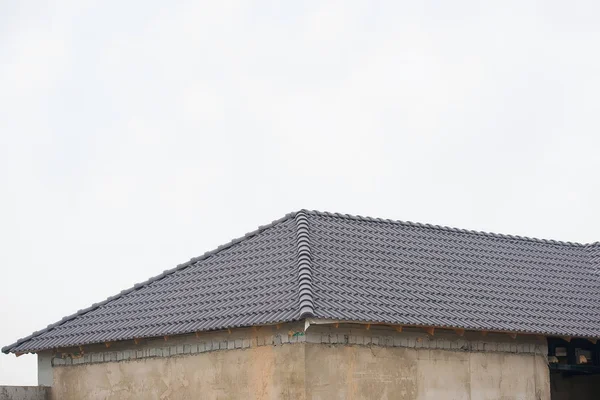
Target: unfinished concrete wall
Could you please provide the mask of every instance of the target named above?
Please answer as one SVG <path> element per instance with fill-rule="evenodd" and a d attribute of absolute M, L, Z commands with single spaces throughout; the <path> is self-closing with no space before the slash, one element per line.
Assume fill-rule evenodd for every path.
<path fill-rule="evenodd" d="M 500 399 L 529 400 L 550 399 L 546 364 L 542 356 L 537 355 L 490 353 L 458 352 L 443 350 L 349 346 L 307 344 L 305 352 L 306 358 L 306 370 L 307 398 L 316 400 L 349 399 L 395 399 L 418 400 L 450 399 L 495 400 Z"/>
<path fill-rule="evenodd" d="M 550 400 L 549 376 L 545 358 L 546 344 L 532 337 L 511 339 L 506 335 L 489 335 L 485 338 L 478 334 L 459 336 L 451 332 L 440 332 L 431 337 L 419 329 L 399 333 L 385 327 L 373 327 L 368 331 L 362 326 L 312 326 L 304 333 L 300 324 L 278 327 L 263 327 L 257 331 L 246 329 L 200 335 L 149 341 L 136 346 L 131 343 L 115 344 L 109 348 L 95 347 L 86 350 L 84 355 L 75 354 L 75 359 L 53 357 L 54 399 L 184 399 L 188 398 L 221 399 L 458 399 Z"/>
<path fill-rule="evenodd" d="M 136 345 L 132 342 L 111 344 L 110 349 L 103 346 L 86 346 L 82 355 L 79 349 L 71 349 L 74 357 L 62 358 L 60 354 L 52 356 L 53 376 L 52 400 L 145 399 L 303 399 L 305 387 L 304 346 L 297 344 L 303 339 L 302 324 L 289 324 L 278 328 L 274 326 L 257 329 L 242 329 L 202 334 L 197 337 L 193 335 L 143 341 Z"/>
<path fill-rule="evenodd" d="M 47 400 L 50 388 L 46 387 L 36 386 L 0 386 L 0 400 Z"/>
<path fill-rule="evenodd" d="M 100 399 L 251 399 L 297 399 L 304 398 L 304 346 L 265 346 L 242 350 L 228 350 L 211 352 L 190 356 L 159 358 L 149 358 L 135 361 L 103 363 L 57 368 L 54 376 L 53 399 L 75 400 Z"/>
<path fill-rule="evenodd" d="M 568 376 L 558 372 L 551 372 L 551 396 L 552 400 L 596 400 L 600 399 L 600 376 L 596 375 L 584 375 Z"/>
<path fill-rule="evenodd" d="M 484 337 L 479 333 L 469 333 L 459 336 L 451 331 L 440 331 L 431 336 L 419 329 L 409 329 L 399 333 L 385 327 L 373 326 L 367 332 L 364 326 L 350 325 L 321 325 L 309 327 L 306 338 L 307 399 L 417 399 L 528 400 L 550 400 L 549 376 L 546 358 L 547 350 L 546 341 L 529 335 L 512 339 L 507 334 L 490 334 Z"/>

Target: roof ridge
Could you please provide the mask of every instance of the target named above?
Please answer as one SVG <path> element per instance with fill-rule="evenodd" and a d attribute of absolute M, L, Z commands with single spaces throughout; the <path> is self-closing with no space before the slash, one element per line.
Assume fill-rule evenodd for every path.
<path fill-rule="evenodd" d="M 296 234 L 298 255 L 298 267 L 299 310 L 300 318 L 314 317 L 314 299 L 312 279 L 312 258 L 308 219 L 304 211 L 296 212 L 295 218 L 297 230 Z"/>
<path fill-rule="evenodd" d="M 507 234 L 503 234 L 483 231 L 465 229 L 440 225 L 425 223 L 379 218 L 357 215 L 330 212 L 314 210 L 307 210 L 303 209 L 302 212 L 309 214 L 330 217 L 334 217 L 364 221 L 386 223 L 416 227 L 453 232 L 471 234 L 481 236 L 500 238 L 556 245 L 575 247 L 583 247 L 595 245 L 600 242 L 590 243 L 584 243 L 564 241 L 549 239 L 544 239 L 532 237 Z"/>
<path fill-rule="evenodd" d="M 70 315 L 64 317 L 60 320 L 44 328 L 18 340 L 15 343 L 2 347 L 1 352 L 7 354 L 15 347 L 21 344 L 57 327 L 79 316 L 83 315 L 123 296 L 161 279 L 175 272 L 183 269 L 197 262 L 205 259 L 240 242 L 256 235 L 267 229 L 296 216 L 297 212 L 293 212 L 287 214 L 283 217 L 263 226 L 259 226 L 256 230 L 249 232 L 242 236 L 234 239 L 227 243 L 220 246 L 197 257 L 192 258 L 188 261 L 168 270 L 164 271 L 160 274 L 152 277 L 143 282 L 137 283 L 133 286 L 90 306 L 80 310 Z"/>

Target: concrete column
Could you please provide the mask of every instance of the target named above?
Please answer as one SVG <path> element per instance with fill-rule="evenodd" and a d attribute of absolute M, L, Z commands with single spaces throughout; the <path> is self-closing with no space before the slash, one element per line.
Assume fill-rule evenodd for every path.
<path fill-rule="evenodd" d="M 37 353 L 38 363 L 38 386 L 52 386 L 53 382 L 52 357 L 52 353 L 48 352 Z"/>

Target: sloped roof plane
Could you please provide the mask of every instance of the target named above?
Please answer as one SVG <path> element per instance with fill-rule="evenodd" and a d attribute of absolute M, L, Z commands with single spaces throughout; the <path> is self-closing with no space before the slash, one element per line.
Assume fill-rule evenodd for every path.
<path fill-rule="evenodd" d="M 214 250 L 68 317 L 1 350 L 6 353 L 36 352 L 47 349 L 105 342 L 293 321 L 309 317 L 326 319 L 407 325 L 422 325 L 479 330 L 491 330 L 561 336 L 600 337 L 600 244 L 580 244 L 477 232 L 431 225 L 300 210 Z"/>

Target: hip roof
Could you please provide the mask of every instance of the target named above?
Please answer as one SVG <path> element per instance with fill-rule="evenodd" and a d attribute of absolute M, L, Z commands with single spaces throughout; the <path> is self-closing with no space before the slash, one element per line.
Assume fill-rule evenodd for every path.
<path fill-rule="evenodd" d="M 293 321 L 309 317 L 338 320 L 405 325 L 421 325 L 478 330 L 491 330 L 559 336 L 600 337 L 600 243 L 579 244 L 470 231 L 431 225 L 303 210 L 290 214 L 240 238 L 65 318 L 6 347 L 1 351 L 20 353 L 106 342 Z"/>

